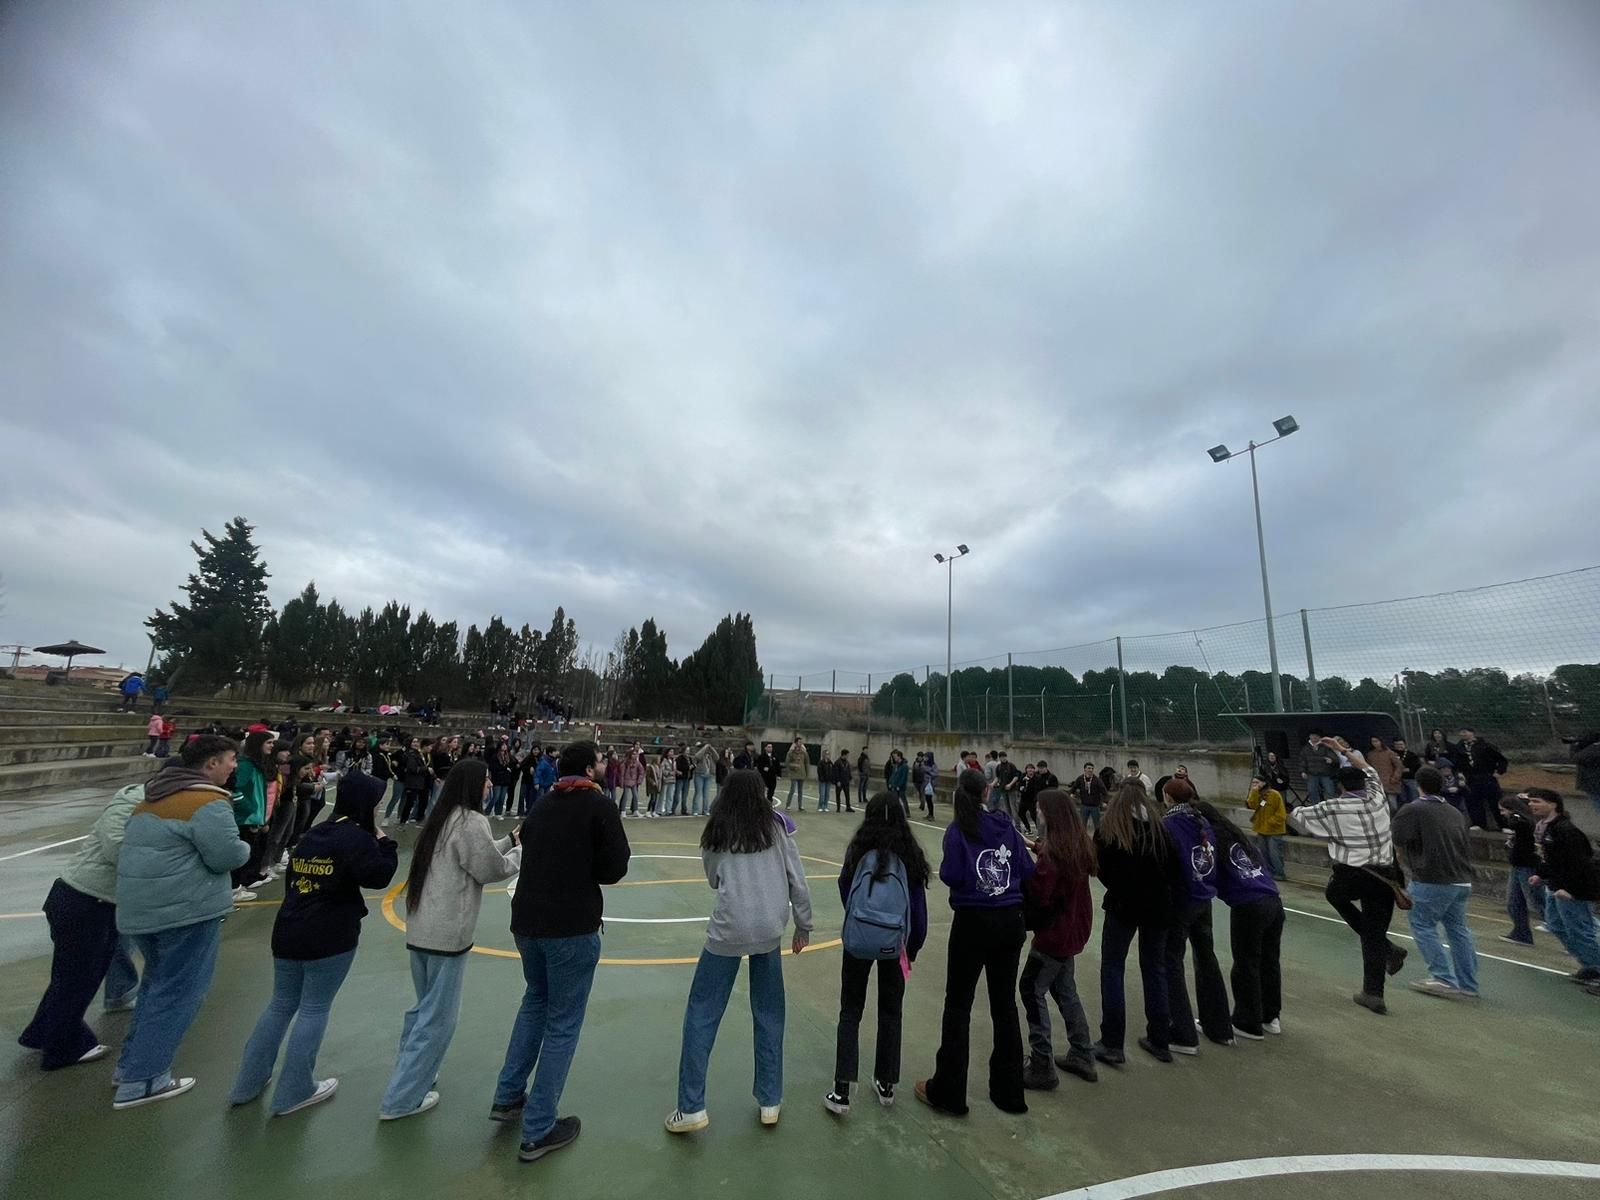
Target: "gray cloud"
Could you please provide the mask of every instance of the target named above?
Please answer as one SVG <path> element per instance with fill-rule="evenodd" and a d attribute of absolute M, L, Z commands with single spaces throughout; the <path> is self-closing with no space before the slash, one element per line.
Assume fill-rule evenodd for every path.
<path fill-rule="evenodd" d="M 1600 361 L 1600 256 L 1592 210 L 1600 185 L 1600 14 L 1591 4 L 1231 5 L 1225 13 L 974 6 L 401 6 L 72 10 L 37 2 L 9 6 L 0 52 L 0 154 L 8 166 L 0 242 L 3 640 L 82 637 L 142 663 L 142 616 L 171 597 L 190 566 L 187 540 L 239 511 L 257 524 L 279 603 L 311 578 L 352 606 L 398 598 L 447 618 L 542 623 L 559 602 L 597 642 L 653 613 L 683 654 L 729 609 L 754 611 L 765 665 L 779 672 L 892 668 L 942 657 L 944 582 L 932 551 L 964 540 L 976 553 L 957 568 L 958 657 L 1247 619 L 1259 604 L 1244 465 L 1211 466 L 1205 446 L 1241 443 L 1292 411 L 1305 431 L 1260 459 L 1279 609 L 1382 599 L 1586 565 L 1596 556 L 1577 534 L 1600 500 L 1591 431 Z"/>

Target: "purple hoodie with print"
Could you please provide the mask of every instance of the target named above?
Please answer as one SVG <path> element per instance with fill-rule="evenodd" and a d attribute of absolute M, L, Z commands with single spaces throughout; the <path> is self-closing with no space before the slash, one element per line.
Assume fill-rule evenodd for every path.
<path fill-rule="evenodd" d="M 1162 821 L 1177 846 L 1182 867 L 1187 903 L 1208 903 L 1217 897 L 1217 880 L 1216 843 L 1210 824 L 1190 805 L 1180 804 L 1170 809 Z"/>
<path fill-rule="evenodd" d="M 1022 905 L 1022 886 L 1033 873 L 1035 865 L 1023 837 L 1004 813 L 983 811 L 978 816 L 978 840 L 969 841 L 954 822 L 948 827 L 944 839 L 939 877 L 950 889 L 950 907 L 1009 907 Z"/>

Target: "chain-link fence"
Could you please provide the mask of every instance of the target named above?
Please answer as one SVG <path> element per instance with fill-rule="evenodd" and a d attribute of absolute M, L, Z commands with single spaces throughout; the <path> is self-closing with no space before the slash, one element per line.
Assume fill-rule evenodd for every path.
<path fill-rule="evenodd" d="M 1015 651 L 954 663 L 947 679 L 942 663 L 926 663 L 892 671 L 831 670 L 770 678 L 759 716 L 811 722 L 825 717 L 850 727 L 952 730 L 1069 741 L 1088 740 L 1164 745 L 1243 745 L 1249 738 L 1238 714 L 1274 711 L 1272 660 L 1275 642 L 1280 704 L 1289 712 L 1381 711 L 1394 715 L 1407 735 L 1420 743 L 1435 726 L 1449 733 L 1469 725 L 1506 746 L 1536 747 L 1600 730 L 1600 572 L 1600 565 L 1556 575 L 1448 593 L 1289 613 L 1262 620 L 1157 635 L 1127 635 L 1048 650 Z"/>

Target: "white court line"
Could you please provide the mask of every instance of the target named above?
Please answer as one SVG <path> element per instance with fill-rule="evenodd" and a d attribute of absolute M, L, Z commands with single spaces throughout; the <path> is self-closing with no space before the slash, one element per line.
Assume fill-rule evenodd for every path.
<path fill-rule="evenodd" d="M 1477 957 L 1518 966 L 1567 978 L 1569 972 L 1523 961 L 1486 953 L 1478 949 Z M 1285 911 L 1308 917 L 1341 925 L 1347 925 L 1343 918 L 1310 912 L 1285 906 Z M 1388 936 L 1397 937 L 1415 942 L 1415 938 L 1410 935 L 1392 932 Z"/>
<path fill-rule="evenodd" d="M 631 854 L 629 859 L 647 859 L 676 860 L 702 862 L 701 856 L 668 855 L 656 854 Z"/>
<path fill-rule="evenodd" d="M 4 862 L 34 854 L 47 850 L 77 843 L 87 839 L 89 835 L 83 835 L 78 837 L 37 847 L 32 849 L 0 857 L 0 862 Z"/>
<path fill-rule="evenodd" d="M 1574 1162 L 1437 1155 L 1351 1154 L 1273 1157 L 1184 1167 L 1110 1181 L 1052 1195 L 1044 1200 L 1126 1200 L 1210 1184 L 1288 1175 L 1372 1171 L 1408 1171 L 1478 1173 L 1600 1180 L 1600 1165 Z"/>
<path fill-rule="evenodd" d="M 709 921 L 710 916 L 696 917 L 664 918 L 630 918 L 620 917 L 608 914 L 604 918 L 605 922 L 637 924 L 678 923 L 701 923 Z"/>

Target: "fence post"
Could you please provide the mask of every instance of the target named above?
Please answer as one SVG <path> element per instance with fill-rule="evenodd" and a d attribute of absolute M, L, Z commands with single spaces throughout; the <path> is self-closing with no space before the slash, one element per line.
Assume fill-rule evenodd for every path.
<path fill-rule="evenodd" d="M 768 724 L 771 725 L 773 718 L 775 698 L 774 694 L 775 682 L 775 673 L 769 674 L 768 698 L 769 702 Z"/>
<path fill-rule="evenodd" d="M 1015 727 L 1014 686 L 1012 656 L 1008 651 L 1007 681 L 1008 691 L 1008 740 L 1015 742 Z"/>
<path fill-rule="evenodd" d="M 928 729 L 932 730 L 932 704 L 931 681 L 931 665 L 925 665 L 925 690 L 926 712 L 925 719 Z"/>
<path fill-rule="evenodd" d="M 1314 714 L 1321 712 L 1317 678 L 1314 663 L 1311 635 L 1307 609 L 1301 608 L 1300 613 L 1306 661 L 1311 710 Z"/>
<path fill-rule="evenodd" d="M 1041 717 L 1041 740 L 1046 739 L 1045 703 L 1046 689 L 1042 688 L 1040 695 Z"/>
<path fill-rule="evenodd" d="M 866 732 L 870 743 L 872 707 L 874 698 L 871 683 L 872 677 L 870 672 L 867 678 L 867 703 L 866 722 L 867 728 Z"/>
<path fill-rule="evenodd" d="M 837 669 L 833 669 L 830 693 L 830 698 L 836 696 L 837 692 Z"/>
<path fill-rule="evenodd" d="M 1119 634 L 1116 639 L 1118 675 L 1120 684 L 1120 697 L 1122 741 L 1125 746 L 1128 741 L 1128 721 L 1126 675 L 1124 668 L 1123 658 L 1122 639 Z"/>

